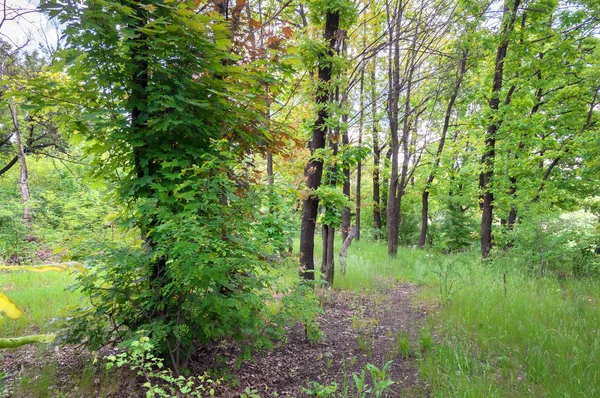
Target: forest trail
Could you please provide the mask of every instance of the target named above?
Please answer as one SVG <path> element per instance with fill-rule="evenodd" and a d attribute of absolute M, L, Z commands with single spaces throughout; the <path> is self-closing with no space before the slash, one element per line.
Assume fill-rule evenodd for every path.
<path fill-rule="evenodd" d="M 244 362 L 240 368 L 232 371 L 240 382 L 240 389 L 221 391 L 222 397 L 237 397 L 247 388 L 254 390 L 262 397 L 308 397 L 304 390 L 315 381 L 323 385 L 338 384 L 337 392 L 334 396 L 340 396 L 344 389 L 344 374 L 349 387 L 354 388 L 352 373 L 360 374 L 367 364 L 371 363 L 380 369 L 391 360 L 389 377 L 395 382 L 386 397 L 422 397 L 428 395 L 426 384 L 419 378 L 413 349 L 408 356 L 400 354 L 398 339 L 410 336 L 410 347 L 415 347 L 427 311 L 414 305 L 414 297 L 418 288 L 411 284 L 402 284 L 386 290 L 373 293 L 358 294 L 346 291 L 322 291 L 324 313 L 318 319 L 324 336 L 319 344 L 311 344 L 305 340 L 303 328 L 298 325 L 291 330 L 287 342 L 272 350 L 256 356 L 253 361 Z M 366 381 L 372 385 L 369 376 Z"/>
<path fill-rule="evenodd" d="M 192 374 L 202 374 L 206 369 L 224 368 L 227 381 L 218 387 L 215 396 L 223 398 L 237 398 L 248 389 L 262 398 L 273 397 L 309 397 L 305 390 L 317 382 L 324 386 L 337 383 L 337 393 L 331 396 L 343 396 L 345 378 L 350 390 L 346 397 L 355 397 L 353 373 L 360 375 L 369 362 L 380 369 L 390 360 L 389 378 L 395 382 L 385 397 L 428 397 L 428 389 L 424 381 L 419 379 L 416 364 L 415 349 L 427 311 L 414 305 L 414 297 L 418 290 L 417 285 L 407 284 L 388 286 L 374 292 L 360 293 L 345 291 L 320 290 L 323 312 L 319 317 L 319 324 L 323 335 L 320 342 L 312 344 L 306 340 L 303 325 L 297 325 L 290 328 L 287 341 L 280 343 L 275 349 L 255 355 L 252 360 L 244 361 L 240 367 L 234 365 L 240 353 L 239 348 L 227 347 L 217 347 L 200 351 L 191 366 Z M 5 382 L 11 385 L 28 369 L 57 365 L 52 375 L 61 391 L 69 396 L 79 396 L 77 384 L 85 372 L 85 364 L 91 362 L 91 354 L 83 348 L 67 345 L 36 355 L 38 347 L 28 346 L 6 352 L 0 358 L 0 368 L 6 372 Z M 116 397 L 145 397 L 142 378 L 137 380 L 134 374 L 123 369 L 117 377 L 103 374 L 90 378 L 91 390 L 96 392 L 97 396 Z M 402 355 L 398 342 L 399 338 L 410 339 L 410 355 Z M 100 356 L 114 354 L 109 347 L 101 350 Z M 4 391 L 5 396 L 22 396 L 9 389 Z M 107 377 L 114 378 L 109 389 L 105 390 Z M 372 386 L 369 373 L 365 370 L 367 383 Z"/>

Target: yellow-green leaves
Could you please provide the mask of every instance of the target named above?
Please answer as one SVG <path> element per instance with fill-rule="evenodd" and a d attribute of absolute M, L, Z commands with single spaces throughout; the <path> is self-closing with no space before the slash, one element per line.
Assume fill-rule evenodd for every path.
<path fill-rule="evenodd" d="M 24 314 L 8 297 L 1 293 L 0 294 L 0 312 L 12 319 L 18 319 Z"/>

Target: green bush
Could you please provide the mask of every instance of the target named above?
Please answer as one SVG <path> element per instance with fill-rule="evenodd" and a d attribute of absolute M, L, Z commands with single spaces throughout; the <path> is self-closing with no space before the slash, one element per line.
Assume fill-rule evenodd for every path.
<path fill-rule="evenodd" d="M 600 274 L 600 258 L 595 252 L 598 242 L 598 235 L 596 229 L 596 217 L 589 213 L 581 211 L 556 215 L 535 216 L 517 225 L 512 233 L 507 238 L 512 248 L 510 256 L 515 256 L 521 259 L 532 272 L 542 275 L 547 270 L 563 275 L 570 274 L 576 277 L 592 276 Z"/>
<path fill-rule="evenodd" d="M 195 185 L 186 194 L 193 195 L 194 206 L 176 208 L 153 206 L 148 201 L 140 201 L 139 210 L 150 212 L 157 224 L 151 231 L 152 249 L 140 240 L 137 247 L 103 248 L 91 262 L 91 273 L 80 277 L 78 288 L 90 297 L 91 306 L 81 307 L 67 325 L 67 342 L 85 341 L 93 350 L 111 341 L 131 340 L 140 330 L 150 336 L 153 344 L 166 357 L 176 373 L 187 364 L 195 344 L 207 344 L 232 338 L 250 343 L 255 348 L 270 347 L 273 338 L 282 337 L 281 329 L 293 318 L 311 325 L 316 314 L 316 302 L 307 291 L 297 294 L 299 278 L 295 269 L 289 283 L 277 283 L 285 295 L 276 314 L 272 315 L 267 304 L 274 299 L 275 285 L 284 269 L 277 262 L 269 261 L 274 249 L 271 232 L 260 229 L 261 215 L 255 204 L 263 201 L 263 192 L 248 191 L 244 196 L 234 197 L 235 182 L 219 171 L 233 165 L 227 160 L 211 159 L 184 184 L 193 181 Z M 231 198 L 227 206 L 215 205 L 224 194 Z"/>

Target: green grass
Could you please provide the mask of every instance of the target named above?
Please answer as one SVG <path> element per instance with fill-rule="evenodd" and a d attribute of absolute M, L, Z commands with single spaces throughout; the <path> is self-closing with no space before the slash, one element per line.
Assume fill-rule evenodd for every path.
<path fill-rule="evenodd" d="M 600 397 L 600 279 L 559 279 L 549 273 L 546 277 L 540 278 L 521 265 L 527 260 L 522 258 L 518 267 L 509 259 L 500 259 L 491 264 L 482 264 L 477 253 L 468 253 L 457 255 L 442 255 L 411 249 L 400 249 L 396 258 L 389 260 L 385 243 L 354 242 L 349 251 L 346 276 L 336 275 L 333 288 L 357 291 L 374 291 L 388 287 L 395 282 L 408 282 L 422 285 L 418 300 L 439 305 L 439 309 L 431 317 L 417 344 L 420 351 L 419 368 L 422 376 L 431 387 L 432 397 L 500 397 L 521 396 L 544 397 Z M 405 342 L 400 342 L 401 349 L 408 351 Z M 507 281 L 506 287 L 502 278 L 505 272 Z M 435 340 L 431 332 L 435 329 Z M 319 257 L 317 245 L 317 265 Z"/>
<path fill-rule="evenodd" d="M 11 271 L 12 272 L 0 272 L 0 291 L 11 299 L 26 314 L 16 321 L 0 315 L 0 336 L 7 337 L 15 337 L 26 334 L 47 333 L 56 330 L 57 326 L 52 323 L 53 319 L 66 314 L 68 306 L 77 302 L 81 296 L 75 292 L 65 292 L 65 288 L 74 282 L 75 274 L 51 272 L 40 273 Z"/>
<path fill-rule="evenodd" d="M 478 266 L 465 275 L 462 287 L 436 317 L 436 322 L 441 328 L 442 342 L 421 365 L 423 374 L 433 386 L 434 396 L 528 396 L 551 397 L 600 396 L 600 312 L 597 280 L 571 281 L 564 283 L 551 276 L 542 279 L 508 268 Z M 506 295 L 504 295 L 503 271 L 508 269 Z"/>

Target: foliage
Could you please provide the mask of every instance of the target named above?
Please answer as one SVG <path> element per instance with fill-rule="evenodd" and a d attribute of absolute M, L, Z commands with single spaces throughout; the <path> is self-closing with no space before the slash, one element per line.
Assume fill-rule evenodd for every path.
<path fill-rule="evenodd" d="M 351 203 L 348 197 L 344 195 L 341 189 L 337 187 L 329 185 L 321 185 L 316 191 L 315 193 L 323 210 L 319 220 L 325 225 L 338 225 L 341 221 L 342 213 L 345 208 L 351 205 Z"/>
<path fill-rule="evenodd" d="M 263 87 L 278 83 L 260 62 L 250 63 L 233 51 L 229 24 L 221 14 L 197 11 L 202 7 L 199 3 L 125 2 L 90 2 L 84 8 L 77 2 L 57 3 L 45 2 L 45 8 L 65 22 L 69 46 L 63 59 L 85 105 L 69 125 L 74 134 L 82 135 L 96 175 L 113 184 L 122 208 L 119 224 L 141 234 L 142 238 L 134 247 L 101 247 L 90 262 L 92 272 L 80 278 L 79 289 L 91 298 L 91 306 L 81 307 L 68 323 L 68 341 L 85 341 L 91 347 L 98 347 L 112 340 L 131 339 L 137 331 L 144 331 L 177 374 L 186 366 L 195 344 L 206 344 L 231 338 L 248 342 L 258 348 L 270 346 L 269 332 L 280 325 L 268 321 L 266 305 L 275 279 L 275 263 L 270 259 L 274 251 L 282 252 L 284 237 L 275 235 L 287 227 L 264 221 L 258 203 L 269 203 L 268 192 L 254 187 L 259 181 L 251 159 L 253 153 L 277 152 L 280 143 L 269 130 L 265 117 L 266 104 Z"/>
<path fill-rule="evenodd" d="M 334 382 L 328 385 L 324 385 L 320 383 L 316 382 L 312 382 L 311 387 L 303 389 L 303 392 L 310 396 L 319 397 L 331 397 L 336 393 L 338 389 L 338 385 Z"/>
<path fill-rule="evenodd" d="M 20 199 L 15 199 L 6 194 L 5 201 L 0 208 L 0 260 L 5 263 L 12 264 L 32 264 L 35 260 L 35 250 L 37 245 L 33 239 L 28 239 L 28 231 L 22 216 L 23 212 L 23 206 Z"/>
<path fill-rule="evenodd" d="M 475 221 L 471 213 L 464 209 L 454 206 L 450 206 L 447 211 L 442 214 L 438 233 L 434 242 L 434 247 L 439 250 L 445 253 L 451 253 L 469 250 L 473 245 L 476 239 L 476 230 Z"/>
<path fill-rule="evenodd" d="M 595 252 L 598 244 L 598 237 L 596 229 L 597 219 L 591 213 L 580 212 L 564 213 L 560 215 L 553 215 L 548 213 L 542 216 L 534 216 L 520 224 L 508 236 L 509 241 L 512 248 L 506 256 L 521 259 L 527 259 L 527 266 L 533 273 L 543 274 L 544 270 L 552 271 L 558 274 L 571 274 L 577 277 L 597 276 L 600 272 L 600 260 Z"/>
<path fill-rule="evenodd" d="M 313 381 L 309 387 L 303 389 L 303 392 L 309 396 L 322 397 L 340 396 L 345 398 L 350 396 L 360 398 L 372 397 L 379 398 L 386 394 L 394 383 L 394 381 L 390 379 L 388 374 L 392 361 L 388 361 L 381 369 L 370 363 L 366 364 L 360 375 L 356 372 L 352 373 L 352 379 L 354 382 L 353 394 L 349 395 L 349 389 L 345 388 L 340 395 L 335 395 L 338 391 L 338 385 L 335 381 L 326 385 Z M 367 370 L 370 375 L 373 386 L 369 385 L 366 380 Z"/>
<path fill-rule="evenodd" d="M 115 355 L 110 355 L 103 358 L 106 362 L 106 369 L 109 370 L 114 366 L 121 367 L 126 366 L 144 378 L 145 381 L 143 385 L 146 389 L 146 397 L 150 398 L 157 397 L 178 397 L 183 395 L 193 397 L 203 397 L 206 392 L 211 396 L 215 396 L 215 391 L 214 386 L 220 384 L 222 380 L 211 380 L 207 374 L 195 377 L 174 376 L 170 370 L 164 368 L 164 364 L 162 359 L 158 358 L 153 354 L 154 348 L 148 337 L 142 336 L 137 340 L 131 341 L 126 351 Z"/>
<path fill-rule="evenodd" d="M 296 284 L 278 286 L 277 290 L 286 291 L 281 308 L 275 315 L 269 314 L 267 305 L 278 277 L 276 262 L 267 262 L 271 248 L 269 231 L 258 227 L 262 224 L 260 210 L 253 205 L 262 201 L 266 191 L 248 192 L 247 196 L 232 200 L 227 207 L 213 206 L 226 186 L 234 197 L 235 183 L 218 174 L 221 170 L 236 166 L 232 161 L 212 157 L 194 171 L 195 176 L 184 184 L 194 182 L 193 191 L 198 200 L 189 200 L 197 206 L 173 214 L 164 208 L 160 214 L 160 224 L 152 233 L 155 249 L 154 254 L 143 247 L 104 248 L 90 263 L 92 272 L 80 278 L 78 288 L 91 298 L 91 306 L 81 307 L 67 323 L 68 341 L 86 341 L 91 348 L 97 348 L 114 339 L 118 341 L 132 338 L 139 329 L 151 335 L 154 346 L 168 355 L 170 363 L 185 365 L 195 343 L 205 344 L 230 338 L 243 340 L 254 348 L 270 347 L 272 339 L 281 337 L 282 327 L 293 321 L 303 321 L 313 336 L 315 332 L 316 302 L 312 294 Z M 165 279 L 159 286 L 152 277 L 156 256 L 168 256 Z"/>
<path fill-rule="evenodd" d="M 395 382 L 389 378 L 389 368 L 393 361 L 389 361 L 380 369 L 374 365 L 369 363 L 366 367 L 370 374 L 373 385 L 373 393 L 376 398 L 382 397 L 385 393 L 389 391 L 391 387 Z"/>

